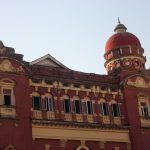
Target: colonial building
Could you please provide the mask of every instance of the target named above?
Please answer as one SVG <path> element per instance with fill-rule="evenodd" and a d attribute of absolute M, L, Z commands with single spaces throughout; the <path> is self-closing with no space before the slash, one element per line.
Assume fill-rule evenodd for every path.
<path fill-rule="evenodd" d="M 119 23 L 115 29 L 115 33 L 110 37 L 106 43 L 104 56 L 106 61 L 104 65 L 109 75 L 101 75 L 90 73 L 85 73 L 72 70 L 68 68 L 51 56 L 47 55 L 31 62 L 23 61 L 23 54 L 17 54 L 13 48 L 7 47 L 0 41 L 0 149 L 3 150 L 150 150 L 150 71 L 145 68 L 146 59 L 143 55 L 144 51 L 138 38 L 134 35 L 126 31 L 127 28 L 122 24 Z"/>

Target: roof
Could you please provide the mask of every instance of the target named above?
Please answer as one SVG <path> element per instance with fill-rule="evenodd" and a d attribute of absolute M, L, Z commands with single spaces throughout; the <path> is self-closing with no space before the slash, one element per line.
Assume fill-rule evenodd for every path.
<path fill-rule="evenodd" d="M 109 51 L 109 50 L 123 46 L 129 46 L 127 45 L 141 47 L 140 41 L 139 40 L 134 34 L 127 32 L 123 32 L 121 33 L 116 33 L 111 36 L 107 41 L 105 47 L 105 52 Z"/>
<path fill-rule="evenodd" d="M 49 54 L 46 55 L 35 60 L 31 62 L 30 61 L 30 65 L 35 65 L 46 66 L 58 68 L 70 69 L 64 65 Z"/>

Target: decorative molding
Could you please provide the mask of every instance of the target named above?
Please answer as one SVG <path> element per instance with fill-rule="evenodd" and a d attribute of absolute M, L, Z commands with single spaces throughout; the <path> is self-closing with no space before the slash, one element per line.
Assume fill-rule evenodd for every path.
<path fill-rule="evenodd" d="M 5 72 L 25 72 L 22 66 L 20 66 L 16 68 L 15 68 L 9 60 L 6 59 L 4 60 L 0 63 L 0 71 Z"/>
<path fill-rule="evenodd" d="M 86 146 L 80 146 L 75 149 L 77 150 L 84 150 L 82 149 L 87 150 L 88 150 L 90 149 Z"/>
<path fill-rule="evenodd" d="M 136 79 L 134 82 L 132 79 L 128 79 L 127 84 L 127 85 L 136 87 L 145 88 L 149 88 L 150 86 L 150 81 L 148 81 L 146 82 L 143 77 L 136 77 Z"/>
<path fill-rule="evenodd" d="M 11 145 L 8 146 L 3 149 L 4 150 L 18 150 L 16 148 Z"/>

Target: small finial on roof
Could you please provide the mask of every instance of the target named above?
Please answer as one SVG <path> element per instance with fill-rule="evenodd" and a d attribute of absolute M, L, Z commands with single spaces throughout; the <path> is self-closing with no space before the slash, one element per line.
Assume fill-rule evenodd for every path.
<path fill-rule="evenodd" d="M 118 24 L 120 24 L 120 20 L 118 16 Z"/>
<path fill-rule="evenodd" d="M 116 33 L 121 32 L 126 32 L 127 28 L 126 28 L 123 23 L 122 25 L 118 16 L 118 23 L 114 30 Z"/>

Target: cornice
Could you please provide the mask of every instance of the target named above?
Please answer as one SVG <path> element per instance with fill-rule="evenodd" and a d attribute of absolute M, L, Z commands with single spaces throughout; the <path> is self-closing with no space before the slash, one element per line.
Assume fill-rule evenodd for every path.
<path fill-rule="evenodd" d="M 102 129 L 117 130 L 128 130 L 129 128 L 129 126 L 127 125 L 122 125 L 108 124 L 92 123 L 86 123 L 88 122 L 82 123 L 78 122 L 74 122 L 58 121 L 50 120 L 46 120 L 32 119 L 31 121 L 33 125 L 51 126 L 61 127 L 65 127 L 80 128 L 95 129 Z"/>

